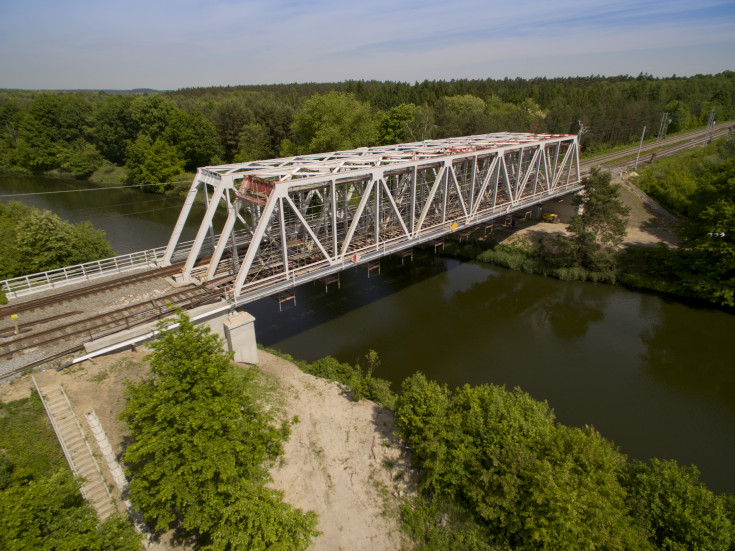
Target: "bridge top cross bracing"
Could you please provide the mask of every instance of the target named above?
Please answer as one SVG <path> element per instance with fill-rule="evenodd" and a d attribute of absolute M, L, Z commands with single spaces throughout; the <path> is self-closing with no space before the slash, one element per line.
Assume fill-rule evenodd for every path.
<path fill-rule="evenodd" d="M 498 133 L 349 150 L 199 168 L 164 256 L 163 264 L 169 263 L 197 195 L 203 195 L 207 208 L 181 275 L 183 281 L 228 281 L 235 304 L 252 300 L 430 240 L 581 189 L 577 141 L 574 135 Z M 227 218 L 217 238 L 213 221 L 217 211 L 226 211 Z M 195 268 L 196 260 L 213 250 L 209 263 Z"/>

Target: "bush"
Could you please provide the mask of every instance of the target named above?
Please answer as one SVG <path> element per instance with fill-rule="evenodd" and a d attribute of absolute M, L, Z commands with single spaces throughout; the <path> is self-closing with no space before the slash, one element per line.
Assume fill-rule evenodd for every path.
<path fill-rule="evenodd" d="M 347 363 L 342 363 L 330 356 L 319 359 L 311 363 L 294 360 L 291 356 L 269 348 L 268 352 L 283 358 L 295 364 L 304 372 L 324 379 L 341 383 L 353 391 L 353 398 L 357 401 L 365 398 L 390 408 L 394 407 L 396 396 L 390 389 L 390 381 L 373 376 L 373 371 L 377 370 L 380 364 L 378 354 L 371 349 L 364 358 L 368 367 L 364 372 L 358 363 L 355 367 Z"/>
<path fill-rule="evenodd" d="M 396 412 L 400 432 L 414 452 L 414 463 L 421 471 L 420 490 L 430 513 L 439 499 L 451 502 L 456 511 L 447 513 L 449 519 L 465 517 L 466 536 L 484 534 L 482 540 L 503 548 L 546 549 L 615 548 L 647 548 L 646 542 L 638 534 L 624 503 L 625 493 L 618 480 L 626 458 L 592 428 L 569 428 L 555 423 L 554 416 L 547 404 L 536 401 L 518 389 L 511 391 L 492 385 L 459 388 L 453 392 L 418 373 L 404 381 Z M 424 546 L 438 537 L 447 538 L 427 524 L 426 533 L 416 532 Z M 416 529 L 417 520 L 408 514 L 407 521 Z M 488 548 L 469 543 L 467 549 Z"/>

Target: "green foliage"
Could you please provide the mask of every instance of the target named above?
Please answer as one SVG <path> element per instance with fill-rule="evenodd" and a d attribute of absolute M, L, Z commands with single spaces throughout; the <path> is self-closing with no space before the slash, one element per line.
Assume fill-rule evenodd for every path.
<path fill-rule="evenodd" d="M 498 546 L 528 549 L 605 548 L 647 549 L 647 543 L 638 533 L 625 507 L 625 493 L 617 478 L 625 464 L 625 457 L 591 428 L 579 429 L 556 425 L 550 408 L 517 389 L 511 392 L 496 386 L 463 387 L 452 392 L 418 374 L 404 381 L 396 412 L 400 432 L 414 452 L 414 461 L 422 473 L 420 488 L 424 497 L 450 500 L 492 537 L 491 542 Z"/>
<path fill-rule="evenodd" d="M 378 143 L 382 145 L 396 144 L 410 141 L 409 131 L 408 130 L 409 126 L 414 120 L 416 116 L 417 110 L 416 106 L 412 104 L 402 104 L 392 108 L 384 115 L 380 125 Z"/>
<path fill-rule="evenodd" d="M 593 271 L 610 271 L 614 266 L 616 249 L 621 244 L 626 233 L 626 222 L 630 209 L 621 203 L 618 186 L 612 184 L 610 174 L 593 168 L 590 175 L 583 179 L 584 192 L 574 200 L 576 205 L 583 205 L 584 211 L 581 215 L 575 213 L 568 227 L 568 231 L 573 234 L 571 241 L 562 241 L 561 245 L 567 245 L 567 253 L 571 258 L 573 265 L 580 266 Z"/>
<path fill-rule="evenodd" d="M 102 163 L 102 157 L 93 145 L 83 140 L 78 140 L 67 147 L 61 148 L 56 158 L 57 163 L 61 171 L 71 173 L 75 178 L 84 179 L 88 179 Z"/>
<path fill-rule="evenodd" d="M 170 120 L 162 135 L 165 141 L 179 152 L 179 156 L 184 159 L 184 169 L 188 171 L 195 171 L 198 167 L 211 165 L 215 159 L 219 159 L 222 153 L 217 133 L 216 127 L 200 113 L 186 113 L 177 110 L 172 113 Z"/>
<path fill-rule="evenodd" d="M 551 251 L 541 247 L 537 249 L 529 249 L 507 244 L 497 244 L 492 247 L 474 255 L 476 260 L 497 265 L 514 270 L 552 277 L 565 281 L 585 281 L 615 284 L 618 276 L 614 270 L 597 271 L 584 268 L 580 266 L 570 266 L 564 265 L 569 262 L 569 253 L 563 255 L 556 250 Z M 557 241 L 557 245 L 563 241 Z"/>
<path fill-rule="evenodd" d="M 441 130 L 440 137 L 462 136 L 483 133 L 487 128 L 485 115 L 486 105 L 484 100 L 473 95 L 465 94 L 464 95 L 448 96 L 441 99 L 436 106 L 436 121 Z"/>
<path fill-rule="evenodd" d="M 139 548 L 139 537 L 131 526 L 115 515 L 99 526 L 93 508 L 82 498 L 78 483 L 70 472 L 38 396 L 34 393 L 28 398 L 8 403 L 0 403 L 0 548 L 7 550 L 43 549 L 109 551 L 131 551 Z"/>
<path fill-rule="evenodd" d="M 377 120 L 369 105 L 356 100 L 353 95 L 333 91 L 323 95 L 316 95 L 309 98 L 294 118 L 293 129 L 298 152 L 303 153 L 325 152 L 374 145 L 378 136 Z"/>
<path fill-rule="evenodd" d="M 734 111 L 735 73 L 728 71 L 715 75 L 657 78 L 642 74 L 637 76 L 431 81 L 413 83 L 361 81 L 186 89 L 141 95 L 75 92 L 0 91 L 0 166 L 39 172 L 60 170 L 84 178 L 97 160 L 90 145 L 110 164 L 132 166 L 136 161 L 128 157 L 128 148 L 141 137 L 153 144 L 160 138 L 175 148 L 189 170 L 222 160 L 229 162 L 294 154 L 484 132 L 515 131 L 578 133 L 580 120 L 588 130 L 582 138 L 582 153 L 605 151 L 618 146 L 636 144 L 642 125 L 656 129 L 665 110 L 671 114 L 670 134 L 706 123 L 714 106 L 718 123 L 731 119 Z"/>
<path fill-rule="evenodd" d="M 271 147 L 267 130 L 262 124 L 246 124 L 241 129 L 238 147 L 238 151 L 235 157 L 235 162 L 244 162 L 267 158 L 271 152 Z"/>
<path fill-rule="evenodd" d="M 140 549 L 139 535 L 115 514 L 98 527 L 97 519 L 91 505 L 82 498 L 78 483 L 67 469 L 61 469 L 52 475 L 11 486 L 0 493 L 0 547 L 7 550 L 46 549 L 89 551 L 131 551 Z"/>
<path fill-rule="evenodd" d="M 97 106 L 93 131 L 93 139 L 97 148 L 108 161 L 115 164 L 124 164 L 128 146 L 135 140 L 138 132 L 138 125 L 134 118 L 131 108 L 133 97 L 126 95 L 109 96 Z"/>
<path fill-rule="evenodd" d="M 0 277 L 8 278 L 62 267 L 114 256 L 114 252 L 107 241 L 103 230 L 95 230 L 89 222 L 70 224 L 49 211 L 42 211 L 11 201 L 8 205 L 0 204 L 0 229 L 4 237 L 0 245 Z"/>
<path fill-rule="evenodd" d="M 681 247 L 675 251 L 660 248 L 652 251 L 630 250 L 623 258 L 627 269 L 623 279 L 627 284 L 705 300 L 724 306 L 735 306 L 735 148 L 729 145 L 731 137 L 703 149 L 665 160 L 644 172 L 637 182 L 657 199 L 688 217 L 678 228 L 682 240 Z"/>
<path fill-rule="evenodd" d="M 197 532 L 208 549 L 265 549 L 272 548 L 305 549 L 316 532 L 315 514 L 304 514 L 283 503 L 279 494 L 263 486 L 270 479 L 265 465 L 282 453 L 282 444 L 289 432 L 286 423 L 276 428 L 272 419 L 249 394 L 248 383 L 253 375 L 233 376 L 229 355 L 223 351 L 221 337 L 210 334 L 208 328 L 194 325 L 184 313 L 178 315 L 178 329 L 162 333 L 152 344 L 151 378 L 129 385 L 126 395 L 127 402 L 121 416 L 127 422 L 134 441 L 127 449 L 124 457 L 130 478 L 130 494 L 133 502 L 156 530 L 165 530 L 174 523 L 188 531 Z"/>
<path fill-rule="evenodd" d="M 169 124 L 176 110 L 176 107 L 173 102 L 164 96 L 159 94 L 154 94 L 135 98 L 130 105 L 130 113 L 134 123 L 137 137 L 145 136 L 151 143 L 155 142 L 164 132 Z"/>
<path fill-rule="evenodd" d="M 338 382 L 353 390 L 353 399 L 358 401 L 364 398 L 375 402 L 390 408 L 394 408 L 396 396 L 390 389 L 390 381 L 373 376 L 373 372 L 379 368 L 380 360 L 376 351 L 370 349 L 364 358 L 368 367 L 364 373 L 359 364 L 353 366 L 347 363 L 342 363 L 330 356 L 321 358 L 311 363 L 294 360 L 290 355 L 281 353 L 275 350 L 267 351 L 294 363 L 304 372 L 320 378 Z"/>
<path fill-rule="evenodd" d="M 0 402 L 0 458 L 6 461 L 6 476 L 17 480 L 41 478 L 67 466 L 63 454 L 37 394 L 33 393 L 27 398 L 7 403 Z"/>
<path fill-rule="evenodd" d="M 672 122 L 668 125 L 668 132 L 673 133 L 685 130 L 691 128 L 694 122 L 688 105 L 682 101 L 678 100 L 673 100 L 666 105 L 665 110 L 668 112 Z"/>
<path fill-rule="evenodd" d="M 630 466 L 624 481 L 628 494 L 627 500 L 635 518 L 648 538 L 659 549 L 670 551 L 683 551 L 693 549 L 701 549 L 726 551 L 735 545 L 735 526 L 728 517 L 727 506 L 732 503 L 732 495 L 728 499 L 716 496 L 699 481 L 699 473 L 695 466 L 681 467 L 674 461 L 662 461 L 654 459 L 648 464 L 635 461 Z"/>
<path fill-rule="evenodd" d="M 141 135 L 128 149 L 126 168 L 128 172 L 127 177 L 127 184 L 133 186 L 145 186 L 146 191 L 161 193 L 172 187 L 171 181 L 184 170 L 184 162 L 176 148 L 168 144 L 162 139 L 158 139 L 152 144 L 147 136 Z"/>

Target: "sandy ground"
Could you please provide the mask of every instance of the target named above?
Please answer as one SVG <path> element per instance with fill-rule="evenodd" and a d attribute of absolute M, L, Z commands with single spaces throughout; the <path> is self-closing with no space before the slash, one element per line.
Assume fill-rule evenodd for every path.
<path fill-rule="evenodd" d="M 400 498 L 414 495 L 408 456 L 403 452 L 401 443 L 393 434 L 394 418 L 392 412 L 369 401 L 354 402 L 340 386 L 305 374 L 290 362 L 260 351 L 260 367 L 263 372 L 274 377 L 285 392 L 284 411 L 289 417 L 298 416 L 299 422 L 293 426 L 291 437 L 285 448 L 286 463 L 273 469 L 273 486 L 285 492 L 286 501 L 302 509 L 316 511 L 320 516 L 318 529 L 324 533 L 316 541 L 313 549 L 326 551 L 349 550 L 389 550 L 402 548 L 397 508 Z"/>
<path fill-rule="evenodd" d="M 623 244 L 632 245 L 653 246 L 660 242 L 664 242 L 670 246 L 677 247 L 678 239 L 676 234 L 671 227 L 678 219 L 647 197 L 627 180 L 635 174 L 633 173 L 622 178 L 614 178 L 613 182 L 620 185 L 622 202 L 631 209 L 628 221 L 627 233 Z M 570 196 L 560 201 L 548 202 L 543 211 L 559 214 L 560 222 L 554 223 L 535 221 L 526 226 L 504 236 L 500 236 L 502 241 L 515 241 L 519 239 L 527 239 L 533 243 L 538 242 L 538 239 L 551 234 L 567 234 L 567 226 L 576 209 Z"/>
<path fill-rule="evenodd" d="M 404 543 L 398 520 L 398 508 L 401 501 L 415 497 L 415 477 L 409 466 L 409 459 L 393 432 L 394 419 L 391 412 L 369 401 L 353 402 L 341 386 L 303 373 L 293 364 L 259 350 L 262 385 L 270 390 L 268 401 L 280 414 L 289 418 L 298 417 L 283 457 L 272 469 L 273 487 L 284 491 L 286 501 L 301 509 L 316 511 L 320 516 L 318 528 L 322 533 L 311 548 L 315 550 L 400 550 Z M 60 372 L 51 369 L 33 375 L 42 389 L 63 385 L 91 446 L 98 452 L 83 413 L 95 410 L 116 454 L 120 458 L 126 441 L 125 426 L 117 417 L 124 404 L 123 391 L 126 379 L 139 380 L 148 370 L 144 349 L 101 357 Z M 9 401 L 27 397 L 33 388 L 32 376 L 27 375 L 11 383 L 0 386 L 0 400 Z M 169 533 L 148 548 L 161 550 L 188 549 L 187 545 L 174 545 Z M 122 512 L 124 508 L 104 462 L 97 452 L 97 459 Z"/>

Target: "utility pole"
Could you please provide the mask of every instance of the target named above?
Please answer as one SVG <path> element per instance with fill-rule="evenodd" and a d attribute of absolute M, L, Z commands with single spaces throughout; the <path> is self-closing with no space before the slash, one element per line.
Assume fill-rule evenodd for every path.
<path fill-rule="evenodd" d="M 582 135 L 586 133 L 586 129 L 581 121 L 582 120 L 578 120 L 579 125 L 578 138 L 577 143 L 578 141 L 578 147 L 581 151 L 581 143 Z"/>
<path fill-rule="evenodd" d="M 638 169 L 637 168 L 638 163 L 641 151 L 643 141 L 644 141 L 645 132 L 646 130 L 646 126 L 644 126 L 643 129 L 640 142 L 638 151 L 634 167 L 634 170 Z"/>
<path fill-rule="evenodd" d="M 662 140 L 664 136 L 665 128 L 667 126 L 668 112 L 665 112 L 662 117 L 657 136 L 657 142 Z"/>
<path fill-rule="evenodd" d="M 663 134 L 663 139 L 666 139 L 668 130 L 668 127 L 672 121 L 672 119 L 671 118 L 667 118 L 666 125 L 665 123 Z"/>
<path fill-rule="evenodd" d="M 707 125 L 707 130 L 706 134 L 705 143 L 709 143 L 711 142 L 715 124 L 715 118 L 716 106 L 713 106 L 711 111 Z"/>

